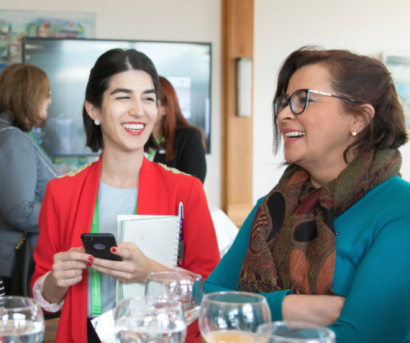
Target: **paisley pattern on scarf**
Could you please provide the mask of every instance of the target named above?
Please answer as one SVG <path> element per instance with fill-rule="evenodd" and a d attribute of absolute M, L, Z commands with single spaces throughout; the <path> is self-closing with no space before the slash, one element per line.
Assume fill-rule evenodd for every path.
<path fill-rule="evenodd" d="M 333 220 L 362 198 L 368 191 L 390 178 L 399 174 L 401 163 L 400 151 L 387 149 L 378 151 L 373 150 L 357 157 L 342 172 L 338 177 L 319 189 L 315 189 L 309 181 L 310 176 L 307 171 L 295 165 L 289 165 L 276 187 L 267 195 L 257 211 L 252 225 L 248 250 L 244 259 L 239 279 L 238 289 L 251 292 L 270 292 L 289 289 L 295 294 L 320 294 L 329 295 L 334 294 L 332 288 L 336 254 L 336 238 L 333 226 Z"/>

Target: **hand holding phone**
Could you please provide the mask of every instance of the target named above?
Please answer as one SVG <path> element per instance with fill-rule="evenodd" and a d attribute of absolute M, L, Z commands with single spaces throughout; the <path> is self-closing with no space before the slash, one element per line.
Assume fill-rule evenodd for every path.
<path fill-rule="evenodd" d="M 107 259 L 116 261 L 120 261 L 123 259 L 119 256 L 115 255 L 111 253 L 110 249 L 117 246 L 115 238 L 112 234 L 106 233 L 86 233 L 81 235 L 81 239 L 86 253 L 91 255 L 97 258 Z"/>

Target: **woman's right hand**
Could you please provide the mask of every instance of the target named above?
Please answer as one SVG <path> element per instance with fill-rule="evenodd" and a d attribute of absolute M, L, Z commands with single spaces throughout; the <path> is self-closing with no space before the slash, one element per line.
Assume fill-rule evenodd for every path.
<path fill-rule="evenodd" d="M 318 325 L 327 326 L 335 323 L 339 317 L 345 301 L 345 297 L 325 295 L 305 295 L 296 294 L 285 296 L 282 305 L 282 310 L 283 320 L 288 321 L 308 321 Z"/>
<path fill-rule="evenodd" d="M 87 266 L 94 258 L 90 255 L 85 253 L 83 247 L 76 247 L 64 252 L 60 252 L 54 255 L 54 262 L 52 266 L 52 270 L 46 278 L 44 282 L 43 291 L 43 296 L 49 303 L 59 303 L 62 301 L 70 286 L 74 285 L 80 282 L 82 279 L 83 270 L 87 268 Z"/>

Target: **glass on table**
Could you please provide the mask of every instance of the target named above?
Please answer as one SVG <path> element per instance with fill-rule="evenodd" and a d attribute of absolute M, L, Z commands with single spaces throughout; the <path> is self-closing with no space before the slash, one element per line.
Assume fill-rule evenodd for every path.
<path fill-rule="evenodd" d="M 336 343 L 334 332 L 328 328 L 305 322 L 287 322 L 279 321 L 264 324 L 258 327 L 254 343 Z"/>
<path fill-rule="evenodd" d="M 183 343 L 186 336 L 186 324 L 181 306 L 178 301 L 148 297 L 137 297 L 120 301 L 117 306 L 114 314 L 115 328 L 115 334 L 118 342 L 125 343 Z"/>
<path fill-rule="evenodd" d="M 207 343 L 253 343 L 255 338 L 255 333 L 259 325 L 270 322 L 271 316 L 269 307 L 265 297 L 257 294 L 245 292 L 218 292 L 205 295 L 202 302 L 199 317 L 199 325 L 201 333 Z"/>
<path fill-rule="evenodd" d="M 0 297 L 0 342 L 9 343 L 35 343 L 42 342 L 44 331 L 44 317 L 41 308 L 34 299 L 15 296 L 7 296 L 5 297 Z"/>
<path fill-rule="evenodd" d="M 182 270 L 184 271 L 176 271 L 156 272 L 148 275 L 145 286 L 145 296 L 149 296 L 174 300 L 181 302 L 182 308 L 188 326 L 198 318 L 200 307 L 204 292 L 201 275 L 191 272 Z"/>

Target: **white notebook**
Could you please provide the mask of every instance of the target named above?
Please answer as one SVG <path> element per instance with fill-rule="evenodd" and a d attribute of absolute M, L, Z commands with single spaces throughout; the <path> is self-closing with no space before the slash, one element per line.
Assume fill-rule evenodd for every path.
<path fill-rule="evenodd" d="M 180 239 L 180 234 L 182 222 L 182 214 L 183 208 L 181 202 L 180 207 L 180 212 L 177 216 L 157 215 L 118 215 L 118 242 L 133 242 L 148 257 L 170 268 L 176 267 L 178 258 L 178 251 Z M 144 290 L 145 284 L 141 283 L 125 283 L 117 282 L 117 302 L 120 300 L 138 296 L 144 296 Z"/>

